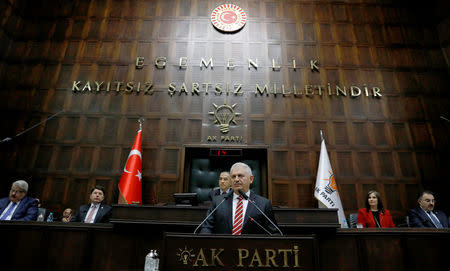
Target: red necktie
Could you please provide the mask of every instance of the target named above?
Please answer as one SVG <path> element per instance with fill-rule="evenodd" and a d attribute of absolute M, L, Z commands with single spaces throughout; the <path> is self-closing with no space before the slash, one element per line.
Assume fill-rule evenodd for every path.
<path fill-rule="evenodd" d="M 94 204 L 93 207 L 91 207 L 89 211 L 90 211 L 88 215 L 86 221 L 85 219 L 85 223 L 90 223 L 91 220 L 95 210 L 96 206 Z"/>
<path fill-rule="evenodd" d="M 234 222 L 233 224 L 232 235 L 240 235 L 242 231 L 243 221 L 243 207 L 242 196 L 239 196 L 237 206 L 235 212 Z"/>

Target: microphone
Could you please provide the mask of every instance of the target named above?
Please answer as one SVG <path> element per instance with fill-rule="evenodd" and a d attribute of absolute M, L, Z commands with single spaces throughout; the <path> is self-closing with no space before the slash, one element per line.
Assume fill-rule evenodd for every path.
<path fill-rule="evenodd" d="M 14 139 L 27 132 L 30 130 L 31 130 L 45 122 L 53 118 L 59 114 L 65 111 L 63 110 L 60 111 L 54 114 L 42 121 L 23 131 L 16 135 L 11 138 L 12 137 L 7 137 L 2 140 L 0 140 L 0 143 L 3 143 L 11 141 Z"/>
<path fill-rule="evenodd" d="M 249 215 L 250 220 L 255 223 L 268 234 L 271 236 L 272 236 L 272 234 L 255 220 L 250 216 Z"/>
<path fill-rule="evenodd" d="M 247 200 L 255 206 L 258 211 L 275 227 L 281 235 L 282 237 L 283 235 L 283 234 L 276 224 L 257 206 L 255 202 L 250 199 L 249 198 L 240 188 L 238 191 L 238 192 L 243 198 Z"/>
<path fill-rule="evenodd" d="M 194 231 L 194 233 L 195 235 L 197 231 L 210 216 L 216 211 L 221 204 L 231 196 L 234 192 L 233 190 L 230 190 L 224 197 L 222 200 L 208 215 L 197 227 Z"/>

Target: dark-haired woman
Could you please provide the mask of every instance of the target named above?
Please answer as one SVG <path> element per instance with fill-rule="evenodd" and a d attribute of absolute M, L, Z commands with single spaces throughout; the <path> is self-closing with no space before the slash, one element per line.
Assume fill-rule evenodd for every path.
<path fill-rule="evenodd" d="M 357 222 L 358 226 L 362 225 L 363 228 L 386 228 L 395 227 L 391 216 L 389 210 L 384 209 L 380 195 L 377 191 L 373 191 L 373 190 L 368 192 L 366 200 L 366 208 L 359 209 L 358 213 Z"/>

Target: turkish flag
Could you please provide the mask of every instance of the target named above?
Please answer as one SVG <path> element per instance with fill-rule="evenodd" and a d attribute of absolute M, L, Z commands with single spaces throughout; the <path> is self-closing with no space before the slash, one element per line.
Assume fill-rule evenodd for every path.
<path fill-rule="evenodd" d="M 142 205 L 142 130 L 139 130 L 129 155 L 122 174 L 119 184 L 119 204 L 137 204 Z"/>

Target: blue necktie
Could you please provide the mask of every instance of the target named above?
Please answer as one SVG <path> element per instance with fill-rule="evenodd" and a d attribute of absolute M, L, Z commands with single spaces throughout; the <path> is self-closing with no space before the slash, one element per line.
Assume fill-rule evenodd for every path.
<path fill-rule="evenodd" d="M 14 202 L 10 205 L 10 206 L 6 212 L 1 218 L 0 216 L 0 220 L 4 220 L 9 216 L 16 205 L 18 203 Z"/>
<path fill-rule="evenodd" d="M 433 223 L 436 227 L 437 228 L 438 228 L 442 229 L 443 227 L 439 220 L 436 218 L 435 218 L 434 214 L 433 214 L 430 212 L 428 213 Z"/>

